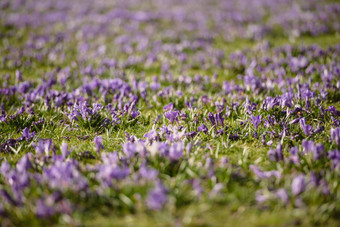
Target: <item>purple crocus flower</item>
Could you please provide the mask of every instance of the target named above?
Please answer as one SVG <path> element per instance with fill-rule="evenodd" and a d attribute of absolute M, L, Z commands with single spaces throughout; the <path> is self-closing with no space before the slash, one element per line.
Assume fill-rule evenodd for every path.
<path fill-rule="evenodd" d="M 306 185 L 305 181 L 305 177 L 301 174 L 297 176 L 293 179 L 291 186 L 292 191 L 293 195 L 296 195 L 294 196 L 301 194 L 304 190 L 305 192 Z"/>
<path fill-rule="evenodd" d="M 261 135 L 261 141 L 262 145 L 266 145 L 266 134 L 265 133 Z"/>
<path fill-rule="evenodd" d="M 276 149 L 270 149 L 268 152 L 269 157 L 272 162 L 277 161 L 282 161 L 284 159 L 282 151 L 282 145 L 280 144 L 278 144 Z"/>
<path fill-rule="evenodd" d="M 333 106 L 328 106 L 330 107 L 326 110 L 329 111 L 334 117 L 335 115 L 335 117 L 340 115 L 340 111 L 336 110 L 337 109 Z"/>
<path fill-rule="evenodd" d="M 116 152 L 110 152 L 106 153 L 102 153 L 101 155 L 101 158 L 104 164 L 111 165 L 118 165 L 119 161 L 118 153 Z"/>
<path fill-rule="evenodd" d="M 160 210 L 165 204 L 168 200 L 167 190 L 166 189 L 160 181 L 158 181 L 153 189 L 149 192 L 147 197 L 146 204 L 148 207 L 149 208 L 153 210 Z"/>
<path fill-rule="evenodd" d="M 184 147 L 184 143 L 180 142 L 181 143 L 176 143 L 171 146 L 170 146 L 169 150 L 169 154 L 168 156 L 172 161 L 179 160 L 183 155 Z"/>
<path fill-rule="evenodd" d="M 335 169 L 339 167 L 340 167 L 340 150 L 331 150 L 330 152 L 329 150 L 328 157 L 331 159 L 332 163 L 332 168 Z"/>
<path fill-rule="evenodd" d="M 277 178 L 281 178 L 281 174 L 280 172 L 276 170 L 268 171 L 264 171 L 260 170 L 260 168 L 254 165 L 250 165 L 249 167 L 250 171 L 251 169 L 255 175 L 260 179 L 267 179 L 272 177 Z"/>
<path fill-rule="evenodd" d="M 130 158 L 137 154 L 140 156 L 145 156 L 147 153 L 146 147 L 142 141 L 138 141 L 140 142 L 131 143 L 133 142 L 128 142 L 122 145 L 123 148 L 123 152 Z"/>
<path fill-rule="evenodd" d="M 175 120 L 178 121 L 178 111 L 169 111 L 165 113 L 165 117 L 169 120 L 170 120 L 171 124 L 173 124 Z"/>
<path fill-rule="evenodd" d="M 310 140 L 303 140 L 302 143 L 303 151 L 304 153 L 313 152 L 314 149 L 315 151 L 315 146 L 314 141 Z"/>
<path fill-rule="evenodd" d="M 323 154 L 324 150 L 324 148 L 323 144 L 319 144 L 315 145 L 314 141 L 308 140 L 303 140 L 302 145 L 304 154 L 305 153 L 311 152 L 313 155 L 313 159 L 316 160 L 321 158 Z"/>
<path fill-rule="evenodd" d="M 99 103 L 93 103 L 93 107 L 92 112 L 93 114 L 97 113 L 101 110 L 103 109 L 103 105 Z"/>
<path fill-rule="evenodd" d="M 336 129 L 331 128 L 331 137 L 332 141 L 334 141 L 339 147 L 340 145 L 340 128 L 334 128 Z"/>
<path fill-rule="evenodd" d="M 224 118 L 222 117 L 222 113 L 218 113 L 216 114 L 215 115 L 215 120 L 216 124 L 218 124 L 222 126 L 223 128 L 224 126 Z"/>
<path fill-rule="evenodd" d="M 209 158 L 206 159 L 205 167 L 208 171 L 208 177 L 211 178 L 213 177 L 215 172 L 214 169 L 214 164 L 213 159 L 209 157 Z"/>
<path fill-rule="evenodd" d="M 12 195 L 8 193 L 5 189 L 0 189 L 0 195 L 2 199 L 2 201 L 5 201 L 11 205 L 12 205 L 16 206 L 20 204 L 16 199 L 12 197 Z M 4 202 L 0 203 L 3 204 L 3 203 Z"/>
<path fill-rule="evenodd" d="M 233 88 L 227 81 L 224 81 L 223 84 L 223 89 L 226 95 L 232 92 Z"/>
<path fill-rule="evenodd" d="M 264 194 L 263 191 L 259 190 L 256 192 L 255 198 L 256 202 L 261 203 L 263 203 L 269 200 L 270 198 L 270 197 L 268 194 Z"/>
<path fill-rule="evenodd" d="M 239 137 L 237 133 L 233 134 L 235 135 L 230 135 L 229 138 L 231 140 L 235 140 L 239 139 Z"/>
<path fill-rule="evenodd" d="M 23 77 L 22 78 L 22 73 L 18 70 L 15 71 L 16 81 L 22 81 Z"/>
<path fill-rule="evenodd" d="M 100 136 L 96 136 L 94 139 L 94 141 L 96 148 L 97 153 L 99 154 L 99 153 L 101 149 L 105 149 L 105 148 L 102 143 L 102 137 Z"/>
<path fill-rule="evenodd" d="M 192 138 L 194 138 L 197 134 L 197 132 L 195 131 L 191 131 L 193 132 L 188 132 L 187 135 L 187 137 Z"/>
<path fill-rule="evenodd" d="M 151 90 L 156 91 L 160 88 L 161 85 L 160 84 L 158 81 L 158 78 L 156 76 L 152 79 L 154 80 L 150 83 L 150 86 Z"/>
<path fill-rule="evenodd" d="M 173 108 L 173 103 L 170 102 L 169 104 L 164 106 L 163 109 L 169 111 L 171 111 Z"/>
<path fill-rule="evenodd" d="M 34 138 L 35 134 L 35 132 L 29 133 L 29 127 L 28 129 L 27 127 L 23 130 L 21 139 L 26 139 L 26 140 L 28 143 L 30 139 Z"/>
<path fill-rule="evenodd" d="M 68 143 L 63 141 L 61 147 L 60 147 L 62 155 L 63 158 L 65 159 L 70 153 L 70 151 L 68 147 Z"/>
<path fill-rule="evenodd" d="M 36 208 L 36 215 L 40 218 L 45 218 L 53 216 L 56 212 L 56 211 L 53 207 L 51 203 L 51 205 L 47 205 L 44 200 L 41 199 L 37 201 Z"/>
<path fill-rule="evenodd" d="M 316 160 L 320 159 L 323 155 L 325 149 L 323 144 L 317 144 L 315 148 L 315 149 L 312 150 L 313 155 L 313 159 Z"/>
<path fill-rule="evenodd" d="M 211 123 L 215 128 L 216 124 L 216 123 L 214 115 L 210 112 L 208 114 L 208 118 Z"/>
<path fill-rule="evenodd" d="M 259 125 L 260 124 L 262 120 L 262 116 L 260 115 L 256 115 L 258 116 L 251 115 L 251 121 L 254 126 L 256 130 L 258 129 Z"/>
<path fill-rule="evenodd" d="M 313 127 L 309 125 L 306 124 L 306 120 L 305 118 L 301 118 L 300 121 L 300 125 L 305 135 L 307 136 L 311 135 L 311 134 Z"/>
<path fill-rule="evenodd" d="M 331 115 L 332 123 L 333 125 L 337 127 L 339 127 L 340 125 L 340 121 L 332 116 Z"/>
<path fill-rule="evenodd" d="M 300 118 L 295 118 L 297 119 L 294 119 L 288 123 L 289 125 L 298 123 L 300 120 Z"/>
<path fill-rule="evenodd" d="M 0 122 L 3 122 L 8 123 L 6 116 L 1 115 L 0 118 Z"/>
<path fill-rule="evenodd" d="M 203 194 L 204 190 L 201 185 L 200 179 L 194 178 L 192 179 L 190 179 L 189 182 L 191 185 L 194 193 L 196 197 L 200 197 Z"/>
<path fill-rule="evenodd" d="M 134 119 L 139 116 L 140 113 L 138 111 L 132 110 L 131 115 L 132 118 Z"/>
<path fill-rule="evenodd" d="M 290 150 L 290 156 L 289 158 L 292 163 L 297 164 L 299 163 L 298 148 L 296 147 L 292 147 Z"/>
<path fill-rule="evenodd" d="M 224 185 L 221 183 L 217 183 L 209 193 L 209 198 L 212 198 L 216 196 L 221 193 L 222 189 L 223 191 Z"/>
<path fill-rule="evenodd" d="M 275 194 L 277 198 L 281 200 L 283 203 L 287 204 L 289 202 L 289 198 L 288 194 L 285 189 L 281 188 L 282 189 L 277 190 Z"/>
<path fill-rule="evenodd" d="M 325 127 L 324 126 L 321 126 L 317 127 L 317 128 L 313 130 L 313 134 L 319 134 L 324 131 Z"/>
<path fill-rule="evenodd" d="M 30 158 L 32 155 L 33 154 L 30 153 L 26 154 L 17 162 L 16 167 L 19 173 L 21 173 L 28 170 L 29 169 L 33 168 L 32 164 L 30 160 Z"/>
<path fill-rule="evenodd" d="M 149 132 L 144 134 L 144 137 L 150 139 L 148 140 L 153 141 L 157 139 L 158 137 L 158 135 L 156 131 L 157 130 L 151 129 Z"/>
<path fill-rule="evenodd" d="M 113 180 L 113 179 L 120 180 L 126 178 L 130 173 L 129 169 L 125 167 L 116 166 L 111 164 L 112 163 L 107 163 L 105 164 L 99 165 L 98 169 L 98 173 L 96 174 L 96 178 L 101 182 L 102 186 L 107 187 L 108 187 L 112 186 Z"/>
<path fill-rule="evenodd" d="M 143 179 L 150 181 L 153 181 L 157 179 L 158 175 L 158 171 L 155 169 L 151 168 L 147 168 L 145 164 L 144 164 L 140 167 L 139 172 L 139 173 Z"/>
<path fill-rule="evenodd" d="M 42 155 L 49 156 L 49 152 L 52 147 L 52 141 L 51 139 L 45 140 L 47 139 L 41 139 L 40 141 L 39 139 L 38 145 L 33 145 L 35 148 L 35 150 L 38 155 Z"/>
<path fill-rule="evenodd" d="M 209 132 L 208 131 L 208 129 L 203 123 L 202 125 L 198 127 L 198 132 L 202 132 L 201 131 L 205 133 Z"/>
<path fill-rule="evenodd" d="M 77 192 L 85 189 L 88 185 L 88 181 L 86 177 L 82 175 L 79 169 L 78 163 L 75 161 L 68 161 L 66 162 L 62 160 L 56 160 L 51 166 L 43 168 L 43 181 L 47 183 L 49 187 L 53 189 L 57 189 L 63 191 L 71 190 Z"/>
<path fill-rule="evenodd" d="M 12 168 L 10 164 L 5 160 L 6 161 L 2 161 L 0 168 L 0 173 L 3 175 L 7 175 L 8 172 L 11 171 Z"/>

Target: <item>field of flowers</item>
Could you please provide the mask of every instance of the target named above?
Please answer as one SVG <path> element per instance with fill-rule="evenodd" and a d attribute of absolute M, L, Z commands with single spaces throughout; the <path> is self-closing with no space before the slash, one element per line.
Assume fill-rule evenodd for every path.
<path fill-rule="evenodd" d="M 43 226 L 58 225 L 81 226 L 155 226 L 283 226 L 340 225 L 340 2 L 324 0 L 116 0 L 0 0 L 0 226 Z"/>

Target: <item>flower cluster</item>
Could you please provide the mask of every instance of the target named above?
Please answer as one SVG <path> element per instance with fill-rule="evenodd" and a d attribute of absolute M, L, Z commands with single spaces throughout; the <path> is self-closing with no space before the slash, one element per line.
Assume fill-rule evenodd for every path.
<path fill-rule="evenodd" d="M 180 225 L 206 225 L 193 221 L 204 219 L 200 212 L 221 206 L 227 213 L 237 211 L 237 216 L 244 217 L 251 215 L 253 207 L 259 213 L 269 210 L 297 217 L 297 223 L 306 219 L 305 225 L 326 224 L 339 214 L 340 132 L 340 45 L 336 43 L 340 26 L 340 4 L 335 1 L 307 1 L 229 0 L 146 1 L 142 4 L 136 0 L 121 1 L 3 0 L 0 4 L 0 198 L 0 223 L 7 225 L 20 225 L 30 223 L 45 225 L 81 225 L 95 214 L 104 217 L 109 215 L 156 218 L 170 215 Z"/>

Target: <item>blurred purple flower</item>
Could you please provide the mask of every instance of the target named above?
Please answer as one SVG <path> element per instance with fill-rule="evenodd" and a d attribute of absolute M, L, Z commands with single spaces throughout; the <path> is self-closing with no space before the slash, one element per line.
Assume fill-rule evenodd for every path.
<path fill-rule="evenodd" d="M 8 123 L 7 118 L 6 116 L 2 115 L 0 117 L 0 122 L 3 122 Z"/>
<path fill-rule="evenodd" d="M 292 163 L 297 164 L 300 162 L 298 152 L 298 148 L 296 147 L 292 147 L 290 150 L 290 156 L 289 158 Z"/>
<path fill-rule="evenodd" d="M 332 150 L 328 152 L 328 157 L 331 159 L 332 163 L 332 168 L 334 169 L 338 169 L 336 168 L 340 167 L 340 150 Z"/>
<path fill-rule="evenodd" d="M 7 174 L 12 168 L 10 164 L 5 160 L 3 161 L 2 162 L 0 168 L 0 173 L 3 175 L 7 175 Z"/>
<path fill-rule="evenodd" d="M 27 143 L 28 143 L 30 139 L 34 138 L 35 134 L 35 132 L 30 133 L 30 132 L 29 128 L 25 128 L 22 132 L 22 136 L 21 139 L 26 139 Z"/>
<path fill-rule="evenodd" d="M 178 121 L 178 111 L 169 111 L 165 113 L 165 117 L 169 120 L 170 120 L 171 124 L 173 125 L 173 124 L 175 120 Z"/>
<path fill-rule="evenodd" d="M 284 159 L 282 151 L 282 145 L 280 144 L 278 144 L 276 149 L 270 149 L 268 152 L 269 157 L 272 162 L 276 161 L 279 162 L 277 161 L 282 161 Z"/>
<path fill-rule="evenodd" d="M 261 115 L 256 115 L 258 116 L 251 115 L 251 121 L 255 128 L 257 130 L 262 120 L 261 121 L 262 117 Z"/>
<path fill-rule="evenodd" d="M 216 124 L 218 124 L 222 126 L 223 128 L 224 126 L 224 118 L 222 117 L 222 113 L 218 113 L 216 114 L 215 115 L 215 120 Z"/>
<path fill-rule="evenodd" d="M 180 143 L 175 143 L 171 146 L 169 148 L 168 158 L 173 161 L 178 160 L 183 156 L 184 147 L 184 143 L 182 142 L 178 142 Z"/>
<path fill-rule="evenodd" d="M 300 194 L 305 191 L 306 185 L 305 181 L 305 177 L 301 174 L 297 176 L 293 179 L 291 186 L 292 192 L 294 196 L 295 194 L 295 196 Z"/>
<path fill-rule="evenodd" d="M 301 118 L 300 121 L 300 125 L 305 135 L 307 136 L 311 135 L 311 134 L 313 127 L 309 125 L 306 124 L 306 120 L 305 118 Z"/>
<path fill-rule="evenodd" d="M 206 159 L 205 167 L 208 171 L 208 178 L 212 178 L 214 175 L 215 174 L 214 165 L 213 159 L 209 157 L 209 158 Z"/>
<path fill-rule="evenodd" d="M 100 136 L 96 136 L 95 138 L 94 136 L 94 141 L 96 148 L 97 153 L 99 154 L 101 149 L 105 149 L 105 148 L 102 143 L 102 137 Z"/>
<path fill-rule="evenodd" d="M 26 154 L 17 162 L 16 167 L 19 173 L 21 173 L 28 170 L 29 169 L 33 168 L 33 166 L 30 160 L 30 156 L 32 159 L 32 155 L 33 154 L 29 153 L 27 154 Z"/>
<path fill-rule="evenodd" d="M 170 102 L 169 104 L 164 106 L 163 109 L 167 111 L 172 111 L 173 107 L 173 103 Z"/>
<path fill-rule="evenodd" d="M 209 132 L 208 131 L 208 129 L 203 123 L 202 125 L 198 127 L 198 132 L 202 132 L 201 131 L 205 133 Z"/>
<path fill-rule="evenodd" d="M 28 129 L 27 127 L 23 130 L 21 139 L 24 140 L 22 139 L 26 139 L 27 142 L 35 137 L 35 132 L 29 133 L 29 127 Z"/>
<path fill-rule="evenodd" d="M 282 189 L 278 189 L 275 193 L 276 197 L 282 201 L 283 203 L 288 204 L 289 200 L 289 198 L 288 194 L 285 189 L 281 188 Z"/>
<path fill-rule="evenodd" d="M 51 166 L 43 168 L 43 174 L 42 172 L 44 182 L 46 182 L 50 188 L 54 189 L 58 189 L 62 191 L 72 190 L 76 192 L 83 190 L 88 186 L 88 182 L 86 177 L 82 175 L 78 169 L 78 165 L 76 161 L 70 161 L 56 160 Z"/>
<path fill-rule="evenodd" d="M 340 128 L 331 128 L 331 138 L 333 142 L 335 142 L 339 147 L 340 145 Z"/>
<path fill-rule="evenodd" d="M 144 137 L 149 139 L 151 141 L 157 140 L 158 136 L 157 132 L 155 131 L 157 130 L 151 129 L 149 132 L 144 134 Z"/>
<path fill-rule="evenodd" d="M 305 153 L 312 152 L 315 148 L 315 146 L 314 141 L 310 140 L 303 140 L 302 142 L 303 152 Z"/>
<path fill-rule="evenodd" d="M 340 116 L 340 111 L 339 111 L 334 107 L 336 106 L 331 105 L 333 106 L 329 106 L 328 109 L 325 110 L 329 111 L 334 117 Z"/>
<path fill-rule="evenodd" d="M 321 126 L 317 127 L 314 131 L 313 129 L 313 134 L 319 134 L 324 131 L 325 127 L 324 126 Z"/>
<path fill-rule="evenodd" d="M 5 201 L 11 205 L 12 205 L 16 206 L 21 205 L 17 200 L 16 202 L 16 199 L 4 189 L 0 189 L 0 195 L 2 199 L 2 201 Z M 1 204 L 2 205 L 4 202 L 1 203 Z"/>
<path fill-rule="evenodd" d="M 223 191 L 224 185 L 221 183 L 217 183 L 209 193 L 209 198 L 212 198 L 216 196 L 221 193 L 222 189 Z"/>
<path fill-rule="evenodd" d="M 146 147 L 145 146 L 143 142 L 137 142 L 131 143 L 133 142 L 129 142 L 122 145 L 123 149 L 123 151 L 127 156 L 127 157 L 131 158 L 137 154 L 138 155 L 142 157 L 146 155 L 147 153 Z"/>
<path fill-rule="evenodd" d="M 317 144 L 315 148 L 315 149 L 312 150 L 313 155 L 313 159 L 316 160 L 320 159 L 323 156 L 324 152 L 325 149 L 323 144 Z"/>
<path fill-rule="evenodd" d="M 131 113 L 131 117 L 134 119 L 139 116 L 140 113 L 137 111 L 133 110 Z"/>
<path fill-rule="evenodd" d="M 193 189 L 193 191 L 195 195 L 195 196 L 199 197 L 203 194 L 204 190 L 201 185 L 201 183 L 200 179 L 192 178 L 194 179 L 190 179 L 189 182 L 191 185 Z"/>
<path fill-rule="evenodd" d="M 142 178 L 147 180 L 152 181 L 156 180 L 158 175 L 158 171 L 155 169 L 151 168 L 147 168 L 145 164 L 144 164 L 140 167 L 139 172 Z"/>
<path fill-rule="evenodd" d="M 146 204 L 148 207 L 149 208 L 153 210 L 160 210 L 165 205 L 168 200 L 167 190 L 160 181 L 157 181 L 157 182 L 154 188 L 150 191 L 149 192 L 146 200 Z"/>
<path fill-rule="evenodd" d="M 40 139 L 37 146 L 35 143 L 33 146 L 34 147 L 37 154 L 39 155 L 43 155 L 48 156 L 50 155 L 49 152 L 51 150 L 52 146 L 52 140 L 50 139 L 46 140 L 44 139 Z"/>
<path fill-rule="evenodd" d="M 208 114 L 208 118 L 212 125 L 215 126 L 216 126 L 216 123 L 215 118 L 213 114 L 214 113 L 209 112 Z"/>
<path fill-rule="evenodd" d="M 52 203 L 51 205 L 47 205 L 45 201 L 41 199 L 40 198 L 37 202 L 36 207 L 36 212 L 37 217 L 42 218 L 47 218 L 53 216 L 56 212 L 55 208 L 54 210 Z"/>
<path fill-rule="evenodd" d="M 332 123 L 335 127 L 339 127 L 340 125 L 340 121 L 332 116 L 331 119 L 332 119 Z"/>
<path fill-rule="evenodd" d="M 68 143 L 64 141 L 63 140 L 61 147 L 60 147 L 62 155 L 63 158 L 65 159 L 70 153 L 70 151 L 68 147 Z"/>
<path fill-rule="evenodd" d="M 256 202 L 261 203 L 263 203 L 269 200 L 270 198 L 271 197 L 267 194 L 264 194 L 262 190 L 258 190 L 257 192 L 256 190 L 255 198 Z"/>
<path fill-rule="evenodd" d="M 293 120 L 288 123 L 290 125 L 291 124 L 295 124 L 299 122 L 300 120 L 300 118 L 297 118 Z"/>
<path fill-rule="evenodd" d="M 111 187 L 113 183 L 113 179 L 120 180 L 126 178 L 130 173 L 129 169 L 125 167 L 121 167 L 114 165 L 110 164 L 112 163 L 108 163 L 106 164 L 102 164 L 98 166 L 98 171 L 96 175 L 96 179 L 101 182 L 102 186 L 107 187 Z"/>
<path fill-rule="evenodd" d="M 281 178 L 281 174 L 280 172 L 275 170 L 274 172 L 274 170 L 270 171 L 261 171 L 260 168 L 254 165 L 250 165 L 249 167 L 250 171 L 251 169 L 255 175 L 260 179 L 267 179 L 273 177 L 277 178 Z"/>

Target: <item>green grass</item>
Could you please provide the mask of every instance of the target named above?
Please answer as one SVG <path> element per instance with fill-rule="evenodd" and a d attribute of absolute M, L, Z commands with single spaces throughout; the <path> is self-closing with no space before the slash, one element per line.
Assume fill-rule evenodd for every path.
<path fill-rule="evenodd" d="M 184 161 L 175 165 L 164 160 L 157 159 L 151 164 L 161 171 L 160 177 L 168 187 L 173 188 L 167 207 L 161 212 L 152 212 L 141 208 L 130 211 L 128 204 L 124 204 L 124 199 L 118 196 L 118 203 L 123 204 L 124 209 L 119 210 L 107 208 L 101 208 L 96 213 L 96 207 L 89 208 L 91 212 L 82 213 L 77 211 L 72 219 L 66 215 L 59 218 L 60 225 L 76 225 L 84 223 L 88 226 L 171 226 L 180 224 L 190 226 L 291 226 L 295 225 L 308 226 L 312 223 L 316 225 L 326 223 L 330 226 L 339 226 L 339 220 L 332 211 L 339 210 L 339 196 L 335 202 L 328 198 L 323 204 L 331 208 L 317 206 L 323 202 L 310 203 L 316 205 L 297 208 L 290 205 L 286 207 L 282 204 L 262 207 L 255 204 L 254 197 L 256 189 L 272 185 L 272 182 L 258 182 L 248 178 L 251 173 L 248 169 L 249 165 L 255 163 L 266 169 L 272 169 L 278 167 L 267 159 L 268 146 L 263 146 L 259 140 L 252 138 L 253 127 L 247 123 L 248 135 L 243 135 L 239 141 L 232 141 L 225 137 L 219 137 L 211 135 L 198 135 L 193 141 L 201 140 L 203 145 L 210 144 L 211 150 L 200 147 L 189 157 Z M 121 144 L 125 142 L 125 132 L 140 138 L 153 127 L 153 122 L 159 114 L 164 113 L 162 107 L 172 101 L 177 109 L 184 108 L 184 99 L 173 98 L 169 100 L 159 97 L 155 94 L 151 94 L 147 100 L 153 100 L 151 96 L 156 96 L 154 101 L 150 103 L 142 100 L 136 106 L 142 114 L 135 120 L 123 119 L 123 123 L 116 126 L 109 126 L 98 129 L 98 124 L 90 125 L 86 122 L 80 123 L 71 123 L 68 117 L 62 112 L 67 109 L 47 110 L 41 102 L 35 103 L 34 110 L 38 115 L 31 115 L 26 113 L 7 124 L 0 123 L 0 144 L 11 138 L 19 138 L 23 129 L 39 119 L 44 119 L 44 123 L 34 128 L 36 132 L 36 138 L 51 138 L 54 144 L 58 146 L 66 140 L 73 149 L 73 156 L 77 157 L 82 151 L 89 151 L 96 156 L 93 138 L 100 134 L 103 138 L 106 151 L 117 151 L 122 154 Z M 209 179 L 204 182 L 206 188 L 210 189 L 218 182 L 223 182 L 227 188 L 223 191 L 226 197 L 217 199 L 216 203 L 211 202 L 205 197 L 197 201 L 190 193 L 191 189 L 181 192 L 185 180 L 201 174 L 204 154 L 209 154 L 217 161 L 222 157 L 227 156 L 232 166 L 230 170 L 221 169 L 217 179 Z M 48 61 L 37 62 L 32 59 L 31 65 L 20 67 L 24 79 L 36 84 L 40 83 L 46 74 L 58 67 L 64 68 L 78 54 L 74 43 L 70 42 L 63 49 L 67 49 L 65 60 L 52 64 Z M 339 44 L 339 34 L 314 37 L 305 36 L 292 39 L 279 37 L 266 37 L 272 49 L 287 44 L 300 45 L 306 45 L 316 44 L 324 48 Z M 222 50 L 227 59 L 231 53 L 240 50 L 256 48 L 257 41 L 242 40 L 226 41 L 217 38 L 213 44 L 214 48 Z M 217 82 L 238 78 L 237 73 L 229 69 L 222 69 L 215 67 L 202 70 L 199 66 L 185 71 L 189 75 L 209 75 L 218 74 Z M 144 73 L 143 78 L 148 81 L 156 74 L 160 73 L 160 65 L 155 64 L 148 68 L 142 65 L 132 66 L 126 70 L 128 75 Z M 3 96 L 0 99 L 9 114 L 14 114 L 22 104 L 24 100 L 15 97 L 11 99 Z M 23 142 L 18 156 L 11 153 L 1 153 L 0 158 L 15 163 L 22 154 L 33 151 L 32 143 Z M 241 130 L 240 121 L 246 120 L 247 114 L 240 112 L 227 119 L 227 124 L 236 132 Z M 18 31 L 22 39 L 8 36 L 2 40 L 1 47 L 7 42 L 21 49 L 24 42 L 29 35 L 25 31 Z M 9 84 L 14 84 L 16 67 L 11 63 L 0 66 L 0 75 L 10 74 Z M 211 126 L 204 118 L 209 111 L 215 111 L 214 107 L 206 106 L 202 102 L 196 114 L 201 123 L 206 123 L 210 130 Z M 325 106 L 333 105 L 340 110 L 339 93 L 335 90 L 328 102 L 324 102 Z M 17 224 L 28 223 L 35 225 L 44 224 L 35 219 L 29 214 L 23 218 L 19 216 Z M 215 101 L 221 101 L 218 92 L 221 88 L 208 87 L 206 93 Z M 312 137 L 315 141 L 322 142 L 325 138 L 329 138 L 330 122 L 325 121 L 326 133 Z M 70 91 L 81 84 L 77 79 L 68 83 L 64 90 Z M 104 103 L 104 97 L 98 92 L 92 96 L 92 102 L 98 101 Z M 199 97 L 202 93 L 190 94 L 185 91 L 185 87 L 173 86 L 184 90 L 184 97 Z M 181 73 L 174 62 L 173 75 L 177 78 Z M 189 121 L 187 126 L 191 130 L 196 130 L 198 126 Z M 157 126 L 170 123 L 163 116 Z M 285 153 L 289 145 L 289 138 L 284 141 Z M 114 56 L 117 51 L 113 47 L 107 51 Z M 52 87 L 56 90 L 63 90 L 62 86 L 58 84 Z M 289 181 L 274 184 L 287 187 Z M 97 58 L 86 63 L 98 64 Z M 338 190 L 337 181 L 333 179 L 334 188 Z M 313 116 L 307 115 L 308 119 L 312 122 Z M 306 162 L 311 162 L 310 157 L 306 157 Z M 279 141 L 276 137 L 272 139 L 275 143 Z M 247 95 L 251 98 L 253 94 L 250 91 Z M 300 139 L 294 145 L 302 144 Z M 92 161 L 79 159 L 84 163 Z M 328 208 L 331 212 L 321 212 Z M 108 45 L 113 40 L 106 40 Z M 128 58 L 122 54 L 121 59 Z M 85 136 L 89 137 L 85 140 L 81 139 Z M 4 28 L 9 30 L 13 32 L 12 28 Z M 107 72 L 109 78 L 112 72 Z M 170 85 L 165 82 L 162 86 Z M 277 115 L 282 113 L 273 111 Z M 299 130 L 299 126 L 292 126 Z M 302 167 L 309 169 L 308 165 Z M 5 81 L 1 77 L 0 82 Z M 262 133 L 264 128 L 259 129 Z M 3 53 L 8 54 L 9 50 Z"/>

